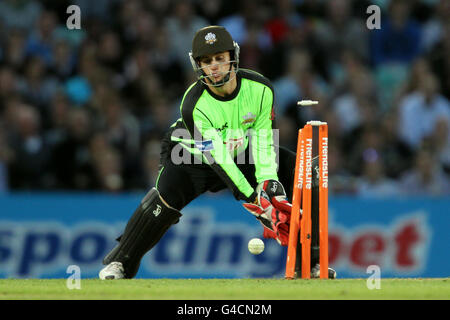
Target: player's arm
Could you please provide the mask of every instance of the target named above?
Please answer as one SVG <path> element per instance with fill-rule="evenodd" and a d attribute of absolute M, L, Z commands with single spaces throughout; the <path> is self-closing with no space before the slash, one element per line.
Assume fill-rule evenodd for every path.
<path fill-rule="evenodd" d="M 252 128 L 249 132 L 251 137 L 251 144 L 250 146 L 255 165 L 255 176 L 258 183 L 256 190 L 259 199 L 265 198 L 269 200 L 271 205 L 276 209 L 272 211 L 272 222 L 275 228 L 266 228 L 264 234 L 270 234 L 266 237 L 273 237 L 278 238 L 283 245 L 287 244 L 290 215 L 292 205 L 286 200 L 286 194 L 282 185 L 278 180 L 276 156 L 272 128 L 273 115 L 274 93 L 271 87 L 266 86 L 263 91 L 261 98 L 260 111 Z M 271 233 L 274 229 L 275 233 Z"/>
<path fill-rule="evenodd" d="M 251 149 L 256 168 L 255 175 L 258 183 L 257 192 L 265 191 L 271 202 L 276 208 L 290 214 L 290 205 L 286 199 L 286 194 L 283 186 L 278 180 L 276 156 L 272 128 L 273 114 L 274 94 L 271 87 L 266 86 L 261 97 L 260 111 L 256 120 L 250 132 L 252 138 Z"/>
<path fill-rule="evenodd" d="M 250 146 L 255 166 L 255 176 L 258 184 L 268 180 L 278 180 L 276 157 L 272 128 L 274 95 L 272 89 L 265 86 L 261 98 L 260 107 L 260 111 L 252 127 L 249 131 L 251 138 L 251 142 Z"/>

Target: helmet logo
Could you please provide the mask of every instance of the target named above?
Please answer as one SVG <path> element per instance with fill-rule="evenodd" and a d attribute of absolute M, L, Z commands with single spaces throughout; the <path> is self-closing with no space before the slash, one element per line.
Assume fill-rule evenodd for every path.
<path fill-rule="evenodd" d="M 207 35 L 206 33 L 205 40 L 206 40 L 206 44 L 212 45 L 213 44 L 217 41 L 216 35 L 214 33 L 210 32 Z"/>

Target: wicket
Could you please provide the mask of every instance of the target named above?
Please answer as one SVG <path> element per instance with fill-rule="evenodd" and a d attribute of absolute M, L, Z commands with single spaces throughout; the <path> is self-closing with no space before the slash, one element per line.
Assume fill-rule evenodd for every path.
<path fill-rule="evenodd" d="M 326 122 L 314 121 L 309 121 L 298 133 L 297 152 L 293 187 L 292 208 L 285 278 L 292 279 L 299 276 L 296 273 L 296 263 L 301 262 L 301 278 L 307 279 L 311 279 L 311 242 L 313 238 L 317 240 L 317 234 L 312 233 L 319 232 L 317 243 L 313 244 L 315 251 L 318 244 L 319 253 L 320 278 L 324 279 L 328 278 L 328 127 Z M 319 142 L 314 145 L 317 149 L 319 164 L 318 209 L 312 211 L 313 195 L 312 189 L 313 185 L 313 140 L 314 135 Z M 312 223 L 312 214 L 319 215 L 313 218 L 319 219 L 318 226 L 312 226 L 318 223 Z M 313 136 L 313 129 L 318 130 Z M 298 256 L 298 250 L 302 252 Z M 302 247 L 297 247 L 299 243 Z"/>

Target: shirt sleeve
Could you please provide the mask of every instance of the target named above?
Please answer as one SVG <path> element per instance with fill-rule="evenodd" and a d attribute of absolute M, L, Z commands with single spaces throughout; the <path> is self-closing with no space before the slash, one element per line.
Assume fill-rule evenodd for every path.
<path fill-rule="evenodd" d="M 272 129 L 273 111 L 273 106 L 274 96 L 273 92 L 269 87 L 265 87 L 261 99 L 260 112 L 250 132 L 251 140 L 251 150 L 256 170 L 255 172 L 255 176 L 258 183 L 262 182 L 262 181 L 271 179 L 278 180 L 276 156 L 274 144 L 274 138 Z"/>
<path fill-rule="evenodd" d="M 192 111 L 188 109 L 183 109 L 182 114 L 183 122 L 193 138 L 196 148 L 200 150 L 204 158 L 211 167 L 219 176 L 233 193 L 234 197 L 238 200 L 244 200 L 251 203 L 256 197 L 256 192 L 239 169 L 228 152 L 226 145 L 223 140 L 219 135 L 209 119 L 201 110 L 194 108 Z"/>

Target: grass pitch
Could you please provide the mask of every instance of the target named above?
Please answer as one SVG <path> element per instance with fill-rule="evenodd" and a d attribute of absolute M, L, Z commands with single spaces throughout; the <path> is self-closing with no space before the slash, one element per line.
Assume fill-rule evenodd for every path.
<path fill-rule="evenodd" d="M 367 279 L 309 280 L 259 279 L 140 279 L 109 281 L 103 281 L 96 279 L 81 279 L 81 289 L 75 289 L 69 290 L 66 285 L 67 279 L 0 279 L 0 299 L 4 300 L 49 299 L 56 300 L 71 299 L 122 300 L 126 299 L 141 300 L 235 300 L 292 300 L 355 299 L 359 300 L 374 299 L 442 299 L 446 300 L 450 299 L 450 283 L 449 278 L 439 279 L 381 279 L 381 288 L 369 290 L 366 284 Z"/>

